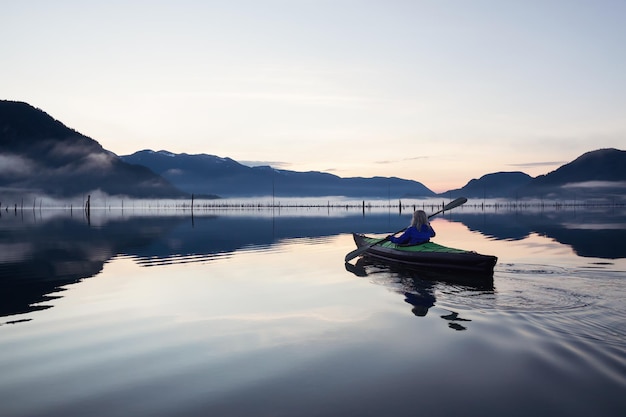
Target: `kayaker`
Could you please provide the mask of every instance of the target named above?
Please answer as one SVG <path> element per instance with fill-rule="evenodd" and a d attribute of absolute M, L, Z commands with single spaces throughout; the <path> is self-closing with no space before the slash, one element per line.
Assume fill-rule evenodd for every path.
<path fill-rule="evenodd" d="M 435 231 L 430 224 L 426 213 L 422 210 L 416 210 L 413 214 L 410 226 L 399 237 L 389 236 L 389 240 L 395 244 L 408 246 L 415 245 L 427 242 L 436 235 Z"/>

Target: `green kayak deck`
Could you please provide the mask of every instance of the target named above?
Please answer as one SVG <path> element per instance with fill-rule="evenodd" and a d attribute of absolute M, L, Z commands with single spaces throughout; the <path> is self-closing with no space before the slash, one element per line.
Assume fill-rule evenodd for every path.
<path fill-rule="evenodd" d="M 471 253 L 470 251 L 448 247 L 432 242 L 428 242 L 416 245 L 408 246 L 398 245 L 389 241 L 387 241 L 377 245 L 381 247 L 394 249 L 399 251 L 408 252 L 427 252 L 450 253 Z M 365 244 L 371 244 L 381 239 L 369 238 L 364 238 Z"/>

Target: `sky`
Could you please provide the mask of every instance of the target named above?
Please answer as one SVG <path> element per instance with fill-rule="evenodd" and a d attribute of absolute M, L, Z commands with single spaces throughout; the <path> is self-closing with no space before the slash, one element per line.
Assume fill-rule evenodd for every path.
<path fill-rule="evenodd" d="M 136 1 L 0 0 L 0 99 L 26 101 L 120 156 L 147 149 L 193 154 L 202 153 L 231 158 L 250 165 L 261 164 L 297 171 L 322 171 L 345 177 L 393 176 L 419 181 L 437 193 L 461 187 L 473 178 L 499 171 L 522 171 L 533 176 L 545 174 L 593 149 L 626 147 L 626 0 L 609 0 L 218 0 Z"/>

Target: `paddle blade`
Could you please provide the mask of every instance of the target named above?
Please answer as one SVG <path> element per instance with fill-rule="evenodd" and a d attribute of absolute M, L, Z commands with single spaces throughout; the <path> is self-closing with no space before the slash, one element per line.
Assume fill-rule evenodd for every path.
<path fill-rule="evenodd" d="M 357 248 L 357 249 L 350 252 L 345 256 L 345 261 L 346 263 L 362 254 L 363 253 L 370 247 L 366 246 L 365 247 Z"/>
<path fill-rule="evenodd" d="M 444 206 L 443 210 L 446 211 L 450 210 L 466 203 L 467 202 L 467 198 L 463 197 L 461 197 L 456 199 Z"/>
<path fill-rule="evenodd" d="M 448 211 L 466 203 L 468 199 L 464 197 L 460 197 L 447 204 L 440 210 L 428 216 L 428 218 L 430 218 L 436 215 L 445 211 Z"/>
<path fill-rule="evenodd" d="M 345 256 L 345 262 L 349 262 L 351 260 L 367 251 L 367 250 L 373 246 L 384 242 L 388 240 L 389 240 L 389 236 L 387 237 L 379 240 L 365 246 L 358 248 L 357 249 L 350 252 Z M 397 232 L 393 234 L 396 234 L 400 232 Z"/>

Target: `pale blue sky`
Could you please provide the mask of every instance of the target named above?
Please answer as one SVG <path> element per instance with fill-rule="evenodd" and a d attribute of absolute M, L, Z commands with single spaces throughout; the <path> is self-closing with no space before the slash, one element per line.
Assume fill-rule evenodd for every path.
<path fill-rule="evenodd" d="M 548 172 L 586 152 L 603 147 L 626 149 L 626 0 L 588 0 L 503 0 L 359 1 L 338 0 L 198 1 L 0 1 L 0 98 L 29 102 L 120 155 L 148 148 L 190 153 L 207 153 L 242 161 L 265 161 L 286 169 L 327 171 L 342 176 L 395 176 L 417 180 L 437 192 L 458 187 L 489 172 L 521 170 L 534 176 Z"/>

